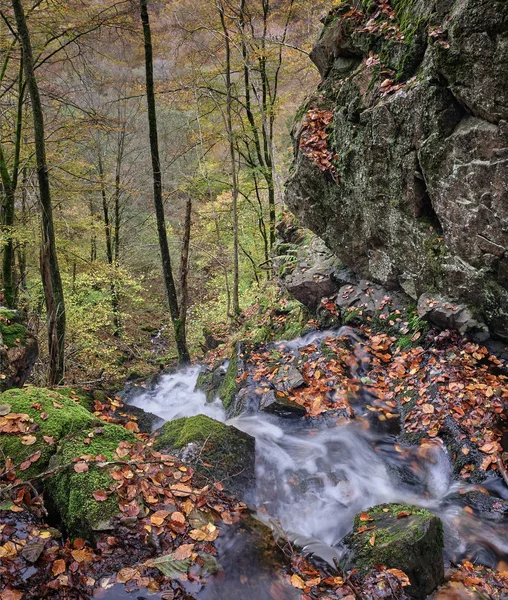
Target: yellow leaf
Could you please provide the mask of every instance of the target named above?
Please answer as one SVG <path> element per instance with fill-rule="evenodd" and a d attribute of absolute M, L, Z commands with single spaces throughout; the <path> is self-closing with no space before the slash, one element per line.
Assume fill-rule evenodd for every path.
<path fill-rule="evenodd" d="M 302 578 L 297 575 L 298 574 L 293 574 L 291 578 L 291 583 L 293 587 L 300 589 L 305 589 L 306 585 Z"/>

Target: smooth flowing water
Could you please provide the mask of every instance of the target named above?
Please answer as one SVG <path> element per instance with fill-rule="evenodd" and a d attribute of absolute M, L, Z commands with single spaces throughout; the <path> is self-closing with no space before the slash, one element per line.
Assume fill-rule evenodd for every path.
<path fill-rule="evenodd" d="M 454 562 L 466 557 L 493 567 L 508 562 L 508 525 L 487 510 L 479 515 L 466 507 L 467 492 L 474 492 L 477 487 L 453 481 L 447 450 L 438 442 L 422 447 L 399 447 L 394 437 L 376 432 L 361 418 L 337 424 L 325 420 L 308 423 L 306 419 L 286 419 L 262 413 L 246 414 L 227 420 L 220 400 L 208 404 L 204 392 L 194 391 L 200 367 L 193 367 L 163 377 L 155 389 L 135 398 L 131 403 L 168 421 L 181 417 L 204 414 L 238 428 L 256 438 L 256 488 L 247 502 L 258 511 L 259 517 L 305 551 L 313 554 L 333 565 L 333 559 L 341 555 L 340 541 L 351 528 L 354 515 L 376 504 L 391 502 L 412 504 L 426 508 L 438 515 L 444 523 L 446 557 Z M 236 597 L 223 587 L 234 584 L 226 576 L 226 581 L 212 581 L 198 597 L 207 599 Z M 248 550 L 235 547 L 239 540 L 225 539 L 222 550 L 222 563 L 227 562 L 228 551 L 236 560 Z M 493 479 L 482 490 L 508 500 L 508 490 L 500 480 Z M 327 334 L 322 333 L 283 344 L 291 350 L 321 341 Z M 250 595 L 242 592 L 244 599 L 270 597 L 259 582 Z M 366 357 L 358 355 L 358 365 Z"/>
<path fill-rule="evenodd" d="M 450 462 L 445 449 L 437 443 L 423 448 L 400 448 L 393 437 L 380 436 L 359 422 L 352 421 L 339 425 L 323 422 L 322 427 L 311 427 L 298 420 L 288 420 L 261 413 L 240 416 L 226 421 L 221 401 L 207 403 L 204 393 L 194 390 L 200 368 L 194 367 L 163 377 L 157 389 L 136 398 L 134 404 L 167 420 L 200 414 L 204 414 L 238 428 L 256 438 L 256 489 L 250 500 L 262 519 L 274 522 L 297 544 L 331 562 L 340 552 L 339 542 L 351 527 L 354 515 L 376 504 L 388 502 L 408 503 L 427 508 L 443 519 L 446 532 L 446 550 L 448 557 L 454 560 L 466 555 L 493 566 L 508 556 L 508 527 L 485 515 L 481 518 L 464 509 L 464 492 L 476 490 L 475 486 L 454 482 L 451 475 Z M 491 492 L 508 500 L 507 488 L 497 479 L 490 483 Z"/>

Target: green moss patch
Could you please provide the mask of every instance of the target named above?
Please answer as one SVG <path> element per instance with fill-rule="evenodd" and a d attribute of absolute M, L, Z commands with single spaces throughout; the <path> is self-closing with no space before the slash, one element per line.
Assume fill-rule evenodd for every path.
<path fill-rule="evenodd" d="M 5 323 L 0 323 L 0 329 L 2 336 L 3 344 L 9 348 L 15 347 L 20 344 L 23 345 L 26 343 L 27 331 L 25 327 L 21 325 L 16 323 L 9 325 L 3 324 Z"/>
<path fill-rule="evenodd" d="M 64 388 L 58 388 L 58 393 L 72 400 L 76 403 L 83 407 L 92 414 L 94 411 L 94 398 L 92 394 L 80 388 L 73 387 L 73 388 L 68 387 Z"/>
<path fill-rule="evenodd" d="M 92 494 L 99 490 L 108 491 L 115 483 L 108 470 L 90 462 L 88 472 L 76 473 L 72 467 L 54 476 L 47 486 L 54 506 L 61 516 L 62 520 L 71 536 L 92 537 L 94 531 L 100 528 L 119 512 L 117 495 L 113 494 L 105 502 L 97 502 Z M 109 461 L 115 459 L 115 452 L 120 442 L 137 443 L 137 439 L 132 433 L 116 425 L 106 424 L 100 427 L 86 430 L 65 441 L 56 457 L 55 464 L 62 465 L 71 464 L 76 457 L 104 455 Z"/>
<path fill-rule="evenodd" d="M 53 391 L 39 388 L 10 389 L 0 395 L 0 404 L 10 405 L 12 413 L 28 415 L 29 420 L 25 422 L 27 429 L 26 434 L 36 438 L 36 442 L 29 445 L 22 444 L 23 431 L 18 434 L 8 434 L 4 433 L 0 436 L 1 462 L 9 455 L 15 465 L 19 465 L 36 452 L 41 451 L 41 457 L 28 469 L 19 473 L 25 478 L 30 478 L 44 471 L 47 467 L 51 456 L 56 453 L 59 440 L 72 434 L 91 427 L 95 420 L 89 412 L 71 400 Z M 44 437 L 53 439 L 54 443 L 48 442 Z"/>
<path fill-rule="evenodd" d="M 232 412 L 234 400 L 239 388 L 236 381 L 239 374 L 239 349 L 237 346 L 231 358 L 226 374 L 218 390 L 218 394 L 228 414 Z"/>

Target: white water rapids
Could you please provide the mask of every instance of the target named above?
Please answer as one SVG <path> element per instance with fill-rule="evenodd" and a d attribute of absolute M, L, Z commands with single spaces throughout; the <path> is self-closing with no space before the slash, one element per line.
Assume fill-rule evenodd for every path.
<path fill-rule="evenodd" d="M 227 421 L 220 400 L 207 404 L 205 394 L 194 389 L 200 368 L 193 367 L 162 377 L 156 389 L 135 398 L 133 404 L 166 420 L 203 414 L 238 428 L 256 438 L 256 489 L 249 501 L 263 520 L 275 523 L 292 542 L 330 562 L 340 554 L 339 542 L 351 528 L 354 515 L 374 505 L 387 502 L 407 503 L 425 507 L 439 516 L 445 525 L 446 556 L 453 561 L 465 556 L 494 567 L 508 556 L 508 527 L 486 514 L 480 517 L 465 509 L 460 495 L 475 488 L 455 481 L 451 477 L 450 461 L 445 449 L 438 445 L 430 447 L 423 457 L 416 447 L 401 454 L 393 437 L 380 435 L 361 426 L 362 420 L 347 422 L 341 425 L 323 423 L 309 427 L 304 420 L 284 419 L 262 413 L 243 415 Z M 498 481 L 490 485 L 500 497 L 508 498 L 507 489 Z"/>

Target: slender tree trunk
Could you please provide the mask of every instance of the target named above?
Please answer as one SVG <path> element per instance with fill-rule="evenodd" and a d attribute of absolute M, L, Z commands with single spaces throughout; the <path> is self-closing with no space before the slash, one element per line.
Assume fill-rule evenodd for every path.
<path fill-rule="evenodd" d="M 215 196 L 210 182 L 210 178 L 206 166 L 206 164 L 203 159 L 204 155 L 204 144 L 203 133 L 199 108 L 199 103 L 196 91 L 194 92 L 196 107 L 196 116 L 198 127 L 201 153 L 198 157 L 199 166 L 206 180 L 208 196 L 212 211 L 216 236 L 217 240 L 217 245 L 220 252 L 221 262 L 226 255 L 220 231 L 219 220 L 215 208 Z M 231 307 L 231 293 L 229 281 L 229 275 L 228 270 L 224 264 L 220 263 L 224 273 L 224 279 L 226 290 L 227 299 L 226 314 L 228 318 L 230 317 Z"/>
<path fill-rule="evenodd" d="M 35 76 L 33 56 L 30 35 L 26 22 L 25 15 L 21 0 L 11 0 L 16 20 L 18 32 L 23 50 L 25 76 L 31 99 L 34 127 L 34 136 L 38 175 L 39 191 L 42 219 L 41 269 L 48 319 L 48 335 L 50 366 L 49 380 L 50 384 L 58 384 L 63 380 L 64 372 L 64 354 L 66 319 L 64 296 L 57 256 L 48 170 L 46 157 L 44 119 L 37 81 Z"/>
<path fill-rule="evenodd" d="M 21 243 L 18 252 L 19 280 L 19 291 L 26 291 L 27 283 L 26 279 L 27 265 L 26 243 Z M 21 223 L 23 227 L 26 227 L 28 219 L 27 212 L 27 197 L 28 175 L 28 170 L 25 165 L 22 170 L 22 179 L 21 202 Z"/>
<path fill-rule="evenodd" d="M 119 306 L 119 300 L 117 288 L 113 273 L 116 271 L 116 265 L 114 261 L 112 228 L 110 218 L 105 181 L 105 176 L 101 153 L 99 149 L 98 158 L 98 166 L 100 181 L 104 223 L 107 260 L 112 270 L 112 279 L 110 282 L 110 294 L 114 325 L 114 335 L 119 337 L 121 333 L 121 326 Z"/>
<path fill-rule="evenodd" d="M 162 177 L 158 143 L 157 123 L 154 84 L 153 65 L 153 52 L 147 0 L 140 0 L 140 9 L 143 28 L 145 53 L 146 89 L 150 144 L 152 163 L 154 201 L 156 216 L 164 282 L 172 321 L 174 329 L 175 340 L 180 364 L 190 363 L 190 356 L 188 351 L 185 333 L 185 329 L 182 325 L 178 303 L 177 291 L 174 280 L 168 243 L 162 193 Z"/>
<path fill-rule="evenodd" d="M 17 301 L 16 285 L 14 280 L 15 264 L 15 250 L 12 230 L 15 220 L 15 198 L 19 175 L 24 100 L 25 96 L 25 87 L 23 81 L 23 58 L 21 57 L 19 70 L 18 85 L 18 98 L 16 118 L 16 125 L 14 143 L 14 157 L 11 175 L 9 172 L 6 159 L 0 144 L 0 176 L 3 188 L 4 196 L 1 209 L 1 223 L 6 239 L 4 247 L 2 266 L 2 276 L 3 292 L 6 305 L 10 308 L 15 308 Z"/>
<path fill-rule="evenodd" d="M 2 229 L 6 240 L 3 248 L 2 271 L 2 289 L 5 303 L 8 308 L 15 308 L 15 299 L 16 297 L 14 279 L 14 244 L 12 236 L 12 228 L 14 224 L 15 191 L 12 185 L 3 154 L 0 146 L 0 169 L 2 177 L 3 199 L 2 203 L 1 218 Z"/>
<path fill-rule="evenodd" d="M 226 126 L 228 136 L 232 178 L 232 209 L 233 231 L 233 283 L 232 306 L 234 317 L 240 313 L 239 296 L 239 238 L 238 215 L 238 180 L 237 163 L 232 122 L 233 102 L 231 70 L 231 45 L 223 7 L 218 6 L 225 41 L 226 57 L 225 73 L 226 77 Z"/>
<path fill-rule="evenodd" d="M 188 281 L 189 269 L 189 257 L 191 230 L 192 204 L 190 197 L 187 201 L 186 206 L 184 229 L 182 241 L 182 246 L 180 266 L 180 286 L 181 290 L 180 307 L 180 319 L 185 333 L 186 328 L 187 312 L 189 301 Z"/>

